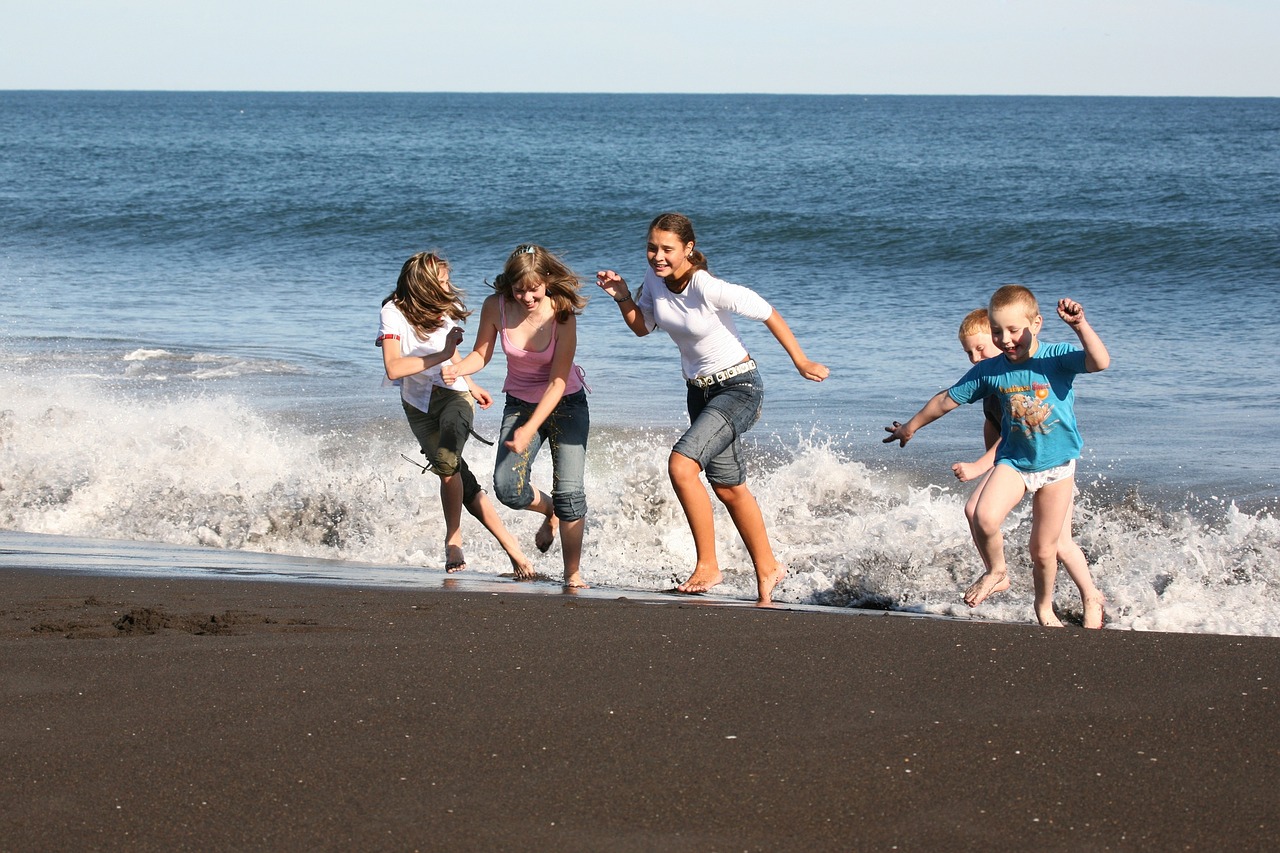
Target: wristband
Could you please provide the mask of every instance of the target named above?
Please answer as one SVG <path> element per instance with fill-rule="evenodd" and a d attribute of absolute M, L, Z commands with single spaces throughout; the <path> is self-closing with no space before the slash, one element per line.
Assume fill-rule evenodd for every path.
<path fill-rule="evenodd" d="M 612 297 L 615 302 L 619 304 L 632 300 L 632 295 L 628 292 L 626 295 L 620 298 L 618 297 Z"/>

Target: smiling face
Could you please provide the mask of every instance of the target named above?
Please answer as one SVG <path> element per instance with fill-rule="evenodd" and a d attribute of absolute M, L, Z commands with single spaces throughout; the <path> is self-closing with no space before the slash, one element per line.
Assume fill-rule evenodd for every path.
<path fill-rule="evenodd" d="M 990 312 L 993 341 L 1012 363 L 1019 363 L 1031 357 L 1038 347 L 1037 337 L 1042 325 L 1042 318 L 1038 313 L 1029 317 L 1025 306 L 1014 303 L 1000 308 L 993 308 Z"/>
<path fill-rule="evenodd" d="M 1000 355 L 1002 350 L 994 343 L 992 336 L 988 331 L 976 334 L 961 336 L 960 341 L 962 348 L 972 364 L 976 364 L 980 361 Z"/>
<path fill-rule="evenodd" d="M 511 293 L 514 300 L 527 311 L 532 312 L 546 297 L 546 283 L 536 275 L 527 275 L 512 286 Z"/>
<path fill-rule="evenodd" d="M 660 278 L 671 280 L 683 279 L 692 266 L 689 256 L 693 251 L 694 243 L 683 241 L 679 235 L 673 232 L 654 229 L 648 236 L 647 255 L 649 265 Z"/>

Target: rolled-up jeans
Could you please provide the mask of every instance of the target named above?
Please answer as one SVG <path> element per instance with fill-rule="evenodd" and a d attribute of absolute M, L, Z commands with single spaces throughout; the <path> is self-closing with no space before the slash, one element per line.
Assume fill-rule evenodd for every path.
<path fill-rule="evenodd" d="M 586 517 L 587 507 L 584 484 L 585 478 L 586 450 L 590 421 L 585 392 L 580 390 L 572 394 L 565 395 L 540 428 L 523 454 L 516 453 L 504 445 L 529 418 L 537 406 L 507 394 L 500 437 L 495 463 L 494 482 L 495 494 L 504 505 L 514 509 L 526 509 L 533 501 L 536 493 L 530 481 L 530 469 L 544 442 L 549 443 L 552 455 L 553 479 L 551 493 L 555 515 L 562 521 L 572 521 Z"/>

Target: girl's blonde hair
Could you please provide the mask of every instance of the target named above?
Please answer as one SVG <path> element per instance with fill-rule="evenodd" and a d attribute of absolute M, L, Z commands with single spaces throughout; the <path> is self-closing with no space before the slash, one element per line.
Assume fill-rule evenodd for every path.
<path fill-rule="evenodd" d="M 451 284 L 446 289 L 442 282 L 442 275 L 450 270 L 450 264 L 435 252 L 422 252 L 412 256 L 403 264 L 394 292 L 382 302 L 392 301 L 419 335 L 424 337 L 442 326 L 446 316 L 460 323 L 471 314 L 464 305 L 465 293 Z"/>
<path fill-rule="evenodd" d="M 494 291 L 508 298 L 514 298 L 514 287 L 525 279 L 533 277 L 545 284 L 547 295 L 555 309 L 557 322 L 563 323 L 572 315 L 581 314 L 588 298 L 581 292 L 581 283 L 577 275 L 561 260 L 543 247 L 533 244 L 523 244 L 515 249 L 509 257 L 502 272 L 495 279 L 492 285 Z"/>

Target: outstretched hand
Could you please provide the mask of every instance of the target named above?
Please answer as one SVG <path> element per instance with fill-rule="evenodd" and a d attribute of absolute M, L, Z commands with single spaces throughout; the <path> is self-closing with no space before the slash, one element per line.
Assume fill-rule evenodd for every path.
<path fill-rule="evenodd" d="M 892 425 L 884 428 L 890 435 L 884 439 L 882 443 L 891 443 L 898 440 L 900 447 L 905 447 L 906 443 L 912 438 L 914 431 L 909 430 L 907 425 L 894 421 Z"/>
<path fill-rule="evenodd" d="M 613 270 L 603 270 L 597 272 L 597 285 L 611 298 L 617 299 L 621 294 L 629 293 L 629 288 L 625 280 Z"/>
<path fill-rule="evenodd" d="M 1059 301 L 1057 307 L 1058 316 L 1066 323 L 1073 328 L 1078 328 L 1081 324 L 1085 322 L 1085 314 L 1083 306 L 1079 302 L 1064 298 Z"/>

